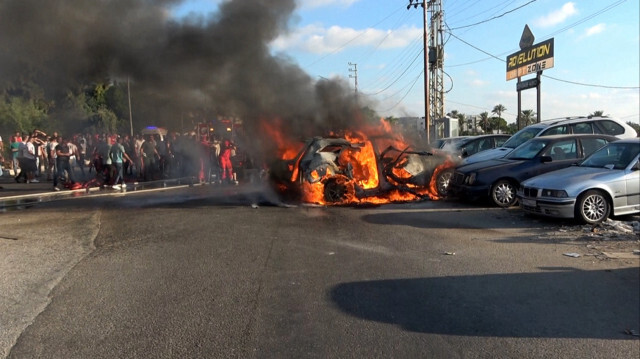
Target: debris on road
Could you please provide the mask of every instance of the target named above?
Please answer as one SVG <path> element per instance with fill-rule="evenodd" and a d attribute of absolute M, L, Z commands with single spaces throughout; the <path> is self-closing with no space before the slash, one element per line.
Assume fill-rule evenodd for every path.
<path fill-rule="evenodd" d="M 581 255 L 577 253 L 571 252 L 569 253 L 563 253 L 564 257 L 565 256 L 576 258 L 581 257 Z"/>
<path fill-rule="evenodd" d="M 630 252 L 602 252 L 602 254 L 608 258 L 615 259 L 640 259 L 640 255 L 636 253 Z"/>
<path fill-rule="evenodd" d="M 608 219 L 602 223 L 594 225 L 581 225 L 569 226 L 563 225 L 559 227 L 548 227 L 548 232 L 542 238 L 558 240 L 580 240 L 619 241 L 638 241 L 640 237 L 640 221 L 623 221 Z"/>
<path fill-rule="evenodd" d="M 454 255 L 457 253 L 453 252 L 445 252 L 442 254 L 447 255 Z"/>

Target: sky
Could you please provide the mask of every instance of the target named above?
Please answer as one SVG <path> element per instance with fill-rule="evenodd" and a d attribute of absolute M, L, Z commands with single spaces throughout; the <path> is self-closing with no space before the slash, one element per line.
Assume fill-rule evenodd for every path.
<path fill-rule="evenodd" d="M 585 1 L 521 0 L 494 1 L 442 0 L 445 26 L 444 42 L 445 112 L 457 111 L 471 116 L 490 111 L 499 103 L 507 109 L 501 116 L 509 123 L 515 122 L 517 111 L 516 80 L 506 81 L 506 57 L 520 50 L 518 44 L 526 24 L 535 36 L 534 44 L 554 38 L 554 67 L 544 71 L 541 81 L 541 119 L 547 119 L 590 114 L 597 110 L 626 122 L 640 123 L 640 10 L 638 0 Z M 298 0 L 296 9 L 289 21 L 289 28 L 268 45 L 273 54 L 287 57 L 313 78 L 345 78 L 357 93 L 373 100 L 374 108 L 382 117 L 424 116 L 423 12 L 420 7 L 407 9 L 410 0 Z M 180 18 L 187 16 L 215 14 L 222 0 L 184 0 L 171 9 L 171 17 Z M 522 110 L 536 110 L 536 90 L 522 90 Z M 535 77 L 529 74 L 523 80 Z"/>

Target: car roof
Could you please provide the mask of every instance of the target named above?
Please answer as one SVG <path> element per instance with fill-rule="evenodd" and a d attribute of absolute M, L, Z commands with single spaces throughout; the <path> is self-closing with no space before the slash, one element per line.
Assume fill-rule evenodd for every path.
<path fill-rule="evenodd" d="M 614 142 L 618 143 L 636 143 L 640 142 L 640 137 L 635 137 L 637 138 L 633 138 L 621 139 L 617 141 Z"/>
<path fill-rule="evenodd" d="M 531 139 L 528 141 L 539 140 L 558 140 L 566 138 L 604 138 L 609 139 L 613 141 L 620 141 L 620 139 L 614 136 L 605 134 L 562 134 L 558 135 L 540 136 Z"/>
<path fill-rule="evenodd" d="M 617 121 L 616 119 L 606 116 L 575 116 L 571 117 L 557 118 L 544 120 L 537 124 L 544 125 L 545 127 L 552 126 L 558 124 L 568 124 L 582 122 L 591 121 L 608 120 Z"/>

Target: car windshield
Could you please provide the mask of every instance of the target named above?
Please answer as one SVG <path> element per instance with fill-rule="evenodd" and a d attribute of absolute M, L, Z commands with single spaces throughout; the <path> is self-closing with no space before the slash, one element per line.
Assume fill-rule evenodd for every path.
<path fill-rule="evenodd" d="M 539 153 L 547 146 L 549 141 L 543 140 L 532 140 L 525 143 L 515 149 L 504 158 L 518 160 L 526 160 L 534 158 Z"/>
<path fill-rule="evenodd" d="M 627 167 L 633 159 L 637 156 L 640 151 L 640 143 L 628 143 L 611 143 L 595 152 L 584 160 L 580 165 L 582 167 L 598 167 L 596 168 L 608 167 L 614 169 L 623 169 Z"/>
<path fill-rule="evenodd" d="M 540 132 L 541 128 L 539 127 L 528 127 L 521 130 L 508 139 L 501 147 L 515 148 L 521 145 L 527 141 L 533 138 Z"/>

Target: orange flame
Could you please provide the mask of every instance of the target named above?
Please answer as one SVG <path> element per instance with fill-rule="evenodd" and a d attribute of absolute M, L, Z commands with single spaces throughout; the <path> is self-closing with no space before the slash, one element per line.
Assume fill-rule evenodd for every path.
<path fill-rule="evenodd" d="M 448 159 L 434 169 L 428 185 L 422 186 L 411 184 L 403 185 L 389 181 L 394 185 L 405 189 L 396 189 L 374 196 L 356 197 L 355 185 L 364 190 L 376 189 L 380 184 L 378 161 L 374 147 L 374 142 L 377 149 L 383 149 L 390 146 L 402 150 L 410 147 L 406 141 L 398 134 L 393 132 L 390 123 L 381 119 L 378 126 L 371 126 L 358 131 L 348 131 L 342 136 L 356 146 L 343 150 L 337 161 L 342 164 L 350 163 L 352 170 L 353 180 L 343 175 L 336 175 L 329 170 L 320 178 L 318 171 L 313 171 L 310 175 L 314 179 L 314 183 L 303 181 L 301 185 L 303 202 L 326 205 L 331 204 L 382 204 L 396 202 L 404 202 L 420 200 L 427 197 L 433 200 L 439 200 L 436 177 L 441 171 L 449 169 L 455 166 L 454 162 Z M 264 131 L 273 138 L 278 148 L 278 157 L 284 160 L 293 160 L 302 148 L 302 144 L 287 139 L 282 132 L 278 130 L 279 121 L 268 123 L 264 121 L 263 126 Z M 412 175 L 403 168 L 407 158 L 400 160 L 392 170 L 394 176 L 400 179 L 410 179 Z M 327 203 L 326 194 L 328 181 L 332 182 L 339 191 L 339 201 Z M 292 184 L 297 181 L 299 163 L 290 164 Z"/>

